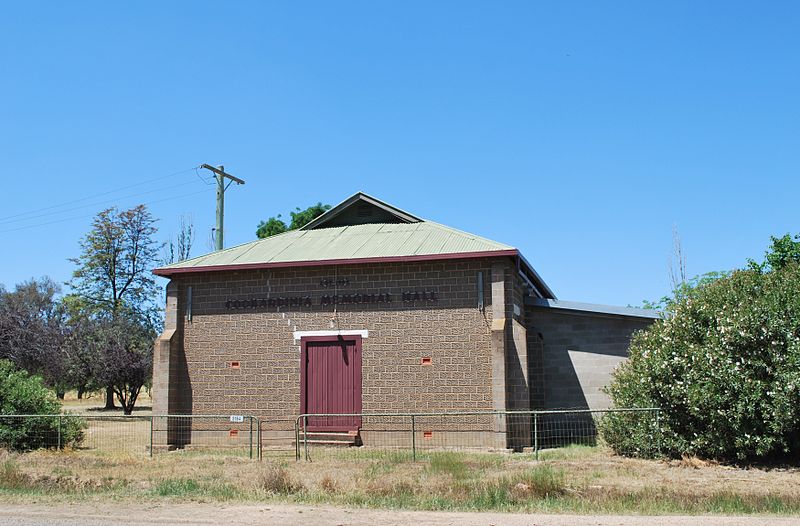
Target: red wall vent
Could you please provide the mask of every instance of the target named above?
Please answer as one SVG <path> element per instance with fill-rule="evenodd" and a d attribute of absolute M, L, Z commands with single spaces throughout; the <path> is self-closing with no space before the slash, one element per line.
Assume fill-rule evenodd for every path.
<path fill-rule="evenodd" d="M 239 369 L 240 367 L 240 362 L 238 361 L 231 361 L 233 362 L 229 362 L 229 367 L 235 369 Z"/>
<path fill-rule="evenodd" d="M 422 357 L 421 360 L 421 365 L 426 366 L 431 366 L 432 364 L 432 358 L 430 357 Z"/>
<path fill-rule="evenodd" d="M 424 431 L 423 434 L 423 438 L 426 440 L 431 440 L 433 436 L 433 432 L 431 431 Z"/>
<path fill-rule="evenodd" d="M 229 432 L 229 438 L 237 438 L 239 433 L 238 429 L 230 429 Z"/>

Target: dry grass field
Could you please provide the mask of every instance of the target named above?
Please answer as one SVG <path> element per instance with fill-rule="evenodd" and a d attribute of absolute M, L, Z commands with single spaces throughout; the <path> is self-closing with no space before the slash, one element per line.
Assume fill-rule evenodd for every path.
<path fill-rule="evenodd" d="M 101 411 L 102 399 L 96 395 L 82 402 L 70 397 L 64 402 L 67 410 L 87 416 L 86 439 L 79 450 L 16 452 L 0 451 L 0 501 L 9 504 L 92 502 L 164 503 L 177 502 L 242 503 L 265 502 L 401 509 L 603 514 L 753 514 L 800 515 L 800 470 L 793 468 L 741 468 L 689 459 L 677 461 L 646 461 L 619 457 L 602 447 L 572 447 L 542 451 L 538 462 L 529 454 L 421 451 L 415 463 L 407 451 L 384 451 L 366 448 L 314 449 L 311 462 L 294 462 L 294 450 L 266 451 L 264 461 L 250 460 L 246 448 L 162 451 L 149 458 L 149 419 L 104 420 L 99 417 L 122 413 Z M 145 396 L 136 415 L 149 416 L 149 399 Z"/>
<path fill-rule="evenodd" d="M 538 463 L 528 455 L 447 452 L 424 454 L 418 462 L 412 462 L 408 454 L 342 450 L 325 455 L 324 459 L 312 462 L 272 459 L 261 462 L 241 457 L 193 451 L 180 451 L 158 454 L 153 459 L 138 455 L 43 451 L 21 453 L 0 452 L 0 501 L 12 503 L 84 501 L 82 500 L 243 502 L 268 501 L 429 510 L 485 510 L 557 513 L 720 514 L 764 514 L 795 515 L 800 513 L 800 472 L 795 469 L 745 469 L 716 465 L 690 459 L 679 461 L 649 461 L 620 458 L 601 448 L 572 447 L 544 452 Z"/>
<path fill-rule="evenodd" d="M 105 400 L 103 392 L 88 393 L 79 401 L 75 392 L 67 392 L 62 403 L 63 411 L 77 414 L 97 416 L 108 415 L 122 415 L 123 412 L 121 408 L 111 411 L 107 411 L 103 409 Z M 134 415 L 148 416 L 152 414 L 152 402 L 149 393 L 143 389 L 138 398 L 134 410 Z"/>

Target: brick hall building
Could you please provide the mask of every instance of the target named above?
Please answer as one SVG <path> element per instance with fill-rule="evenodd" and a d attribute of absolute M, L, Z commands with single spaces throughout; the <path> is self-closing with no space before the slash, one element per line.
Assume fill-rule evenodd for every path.
<path fill-rule="evenodd" d="M 155 274 L 168 278 L 165 329 L 156 344 L 153 385 L 154 414 L 249 415 L 277 421 L 305 413 L 428 412 L 608 407 L 608 399 L 601 392 L 615 366 L 626 357 L 631 332 L 649 325 L 657 316 L 649 311 L 561 301 L 516 248 L 423 219 L 359 192 L 302 228 L 156 269 Z M 380 425 L 366 418 L 310 419 L 308 428 L 319 432 L 348 433 L 366 444 L 379 440 Z M 479 434 L 471 435 L 478 445 L 519 448 L 525 446 L 526 431 L 510 430 L 505 419 L 487 418 Z M 184 446 L 174 433 L 159 440 Z"/>

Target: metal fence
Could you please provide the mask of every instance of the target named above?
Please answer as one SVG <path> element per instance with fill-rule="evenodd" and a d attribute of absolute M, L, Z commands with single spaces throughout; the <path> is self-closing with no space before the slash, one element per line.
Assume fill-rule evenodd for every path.
<path fill-rule="evenodd" d="M 309 460 L 326 456 L 342 456 L 345 447 L 348 454 L 369 453 L 382 450 L 408 453 L 409 460 L 415 460 L 428 451 L 516 451 L 532 453 L 537 460 L 542 450 L 578 445 L 595 446 L 600 441 L 598 427 L 602 419 L 608 414 L 624 414 L 632 426 L 647 426 L 656 437 L 660 417 L 658 408 L 597 410 L 577 409 L 530 411 L 496 411 L 412 413 L 302 414 L 295 421 L 295 458 Z M 357 433 L 345 431 L 355 425 L 360 429 Z"/>
<path fill-rule="evenodd" d="M 251 416 L 209 415 L 160 415 L 146 416 L 53 414 L 49 415 L 0 415 L 0 447 L 18 450 L 31 450 L 43 448 L 63 449 L 100 454 L 152 456 L 156 453 L 176 450 L 212 452 L 254 458 L 258 451 L 259 421 Z"/>
<path fill-rule="evenodd" d="M 361 454 L 390 453 L 397 459 L 419 460 L 432 451 L 517 451 L 531 453 L 538 459 L 540 451 L 574 445 L 595 446 L 600 441 L 598 427 L 605 416 L 616 412 L 632 428 L 651 429 L 657 438 L 660 418 L 658 408 L 643 409 L 507 411 L 404 413 L 310 414 L 277 419 L 261 419 L 248 415 L 163 415 L 143 416 L 58 414 L 54 415 L 0 415 L 0 447 L 18 450 L 48 448 L 107 455 L 149 456 L 173 450 L 238 456 L 249 458 L 304 459 L 346 457 Z"/>
<path fill-rule="evenodd" d="M 150 451 L 171 451 L 175 449 L 221 453 L 255 458 L 259 449 L 259 422 L 256 417 L 248 415 L 153 415 L 151 419 Z"/>
<path fill-rule="evenodd" d="M 296 458 L 296 442 L 295 421 L 295 417 L 289 417 L 277 419 L 261 419 L 258 423 L 258 458 L 262 460 L 266 458 L 271 459 L 291 460 Z"/>

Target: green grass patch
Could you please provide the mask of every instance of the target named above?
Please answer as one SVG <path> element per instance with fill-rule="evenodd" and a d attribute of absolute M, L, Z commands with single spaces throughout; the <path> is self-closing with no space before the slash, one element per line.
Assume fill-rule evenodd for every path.
<path fill-rule="evenodd" d="M 201 482 L 191 478 L 169 478 L 158 481 L 154 487 L 150 490 L 150 494 L 162 497 L 184 498 L 203 497 L 224 501 L 243 497 L 243 492 L 231 484 L 217 481 Z"/>
<path fill-rule="evenodd" d="M 596 456 L 602 452 L 597 446 L 590 446 L 575 444 L 560 448 L 543 450 L 539 451 L 539 460 L 582 460 Z"/>
<path fill-rule="evenodd" d="M 159 481 L 153 489 L 153 493 L 159 496 L 165 497 L 182 496 L 194 495 L 200 492 L 201 488 L 200 484 L 193 479 L 177 478 L 178 479 L 171 478 Z"/>
<path fill-rule="evenodd" d="M 465 462 L 461 454 L 449 452 L 435 453 L 430 455 L 430 460 L 428 464 L 428 469 L 431 473 L 438 474 L 446 474 L 451 476 L 457 480 L 468 478 L 471 470 Z"/>
<path fill-rule="evenodd" d="M 538 499 L 550 499 L 560 497 L 566 493 L 565 476 L 563 472 L 546 465 L 540 465 L 513 476 L 505 476 L 495 480 L 484 481 L 475 485 L 471 488 L 463 488 L 471 491 L 470 498 L 465 503 L 468 508 L 482 510 L 498 509 L 503 510 L 513 508 Z"/>
<path fill-rule="evenodd" d="M 621 494 L 596 495 L 589 497 L 571 494 L 539 496 L 527 496 L 517 493 L 506 483 L 493 482 L 471 487 L 458 486 L 458 490 L 465 490 L 461 497 L 447 496 L 418 492 L 401 487 L 378 493 L 363 491 L 333 495 L 323 495 L 317 492 L 296 494 L 289 499 L 295 502 L 339 505 L 356 507 L 448 511 L 487 511 L 541 513 L 595 514 L 688 515 L 800 515 L 800 503 L 790 497 L 780 496 L 748 497 L 739 495 L 721 494 L 703 497 L 646 490 Z"/>

